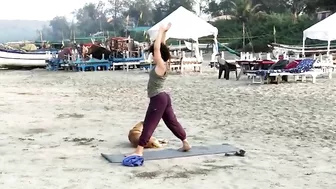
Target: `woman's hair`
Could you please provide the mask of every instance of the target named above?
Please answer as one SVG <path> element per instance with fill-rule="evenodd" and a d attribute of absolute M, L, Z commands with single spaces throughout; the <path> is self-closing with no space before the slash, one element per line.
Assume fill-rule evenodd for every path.
<path fill-rule="evenodd" d="M 171 57 L 169 48 L 165 45 L 166 44 L 161 43 L 160 48 L 161 57 L 165 63 L 166 62 L 169 60 L 170 60 Z M 154 42 L 149 48 L 149 53 L 152 53 L 153 57 L 154 55 Z"/>

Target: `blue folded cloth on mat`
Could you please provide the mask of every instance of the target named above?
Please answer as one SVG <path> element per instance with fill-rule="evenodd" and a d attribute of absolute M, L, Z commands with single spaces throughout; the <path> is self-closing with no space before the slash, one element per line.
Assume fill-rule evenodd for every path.
<path fill-rule="evenodd" d="M 123 165 L 125 166 L 132 167 L 142 166 L 144 162 L 144 158 L 142 156 L 134 155 L 133 156 L 129 156 L 124 158 L 122 164 Z"/>

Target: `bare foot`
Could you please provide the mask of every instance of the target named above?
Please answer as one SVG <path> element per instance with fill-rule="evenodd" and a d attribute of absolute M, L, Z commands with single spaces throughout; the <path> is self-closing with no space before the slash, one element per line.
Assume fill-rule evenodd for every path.
<path fill-rule="evenodd" d="M 188 151 L 192 148 L 191 147 L 187 140 L 185 140 L 182 142 L 183 144 L 182 148 L 179 149 L 179 151 L 187 152 Z"/>
<path fill-rule="evenodd" d="M 127 155 L 124 156 L 126 157 L 131 156 L 135 156 L 135 155 L 139 156 L 143 156 L 144 147 L 140 146 L 137 146 L 137 147 L 134 153 Z"/>

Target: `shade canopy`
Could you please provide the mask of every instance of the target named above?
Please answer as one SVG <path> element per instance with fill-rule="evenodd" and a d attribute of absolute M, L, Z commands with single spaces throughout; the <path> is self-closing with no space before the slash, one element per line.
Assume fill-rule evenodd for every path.
<path fill-rule="evenodd" d="M 166 25 L 169 23 L 173 24 L 170 29 L 166 34 L 167 39 L 171 38 L 178 39 L 189 39 L 198 40 L 198 38 L 213 35 L 217 38 L 218 29 L 199 17 L 195 14 L 181 6 L 147 31 L 152 41 L 157 37 L 158 32 L 161 25 Z"/>
<path fill-rule="evenodd" d="M 307 38 L 320 40 L 325 41 L 331 41 L 336 40 L 336 12 L 328 17 L 312 26 L 303 31 L 303 38 L 304 40 Z"/>

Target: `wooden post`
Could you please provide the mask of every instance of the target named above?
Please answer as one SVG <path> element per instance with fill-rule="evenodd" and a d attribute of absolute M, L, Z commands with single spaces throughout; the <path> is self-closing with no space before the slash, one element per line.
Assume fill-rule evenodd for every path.
<path fill-rule="evenodd" d="M 243 22 L 243 51 L 245 48 L 245 22 Z"/>

